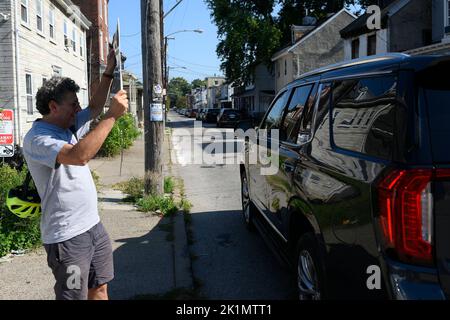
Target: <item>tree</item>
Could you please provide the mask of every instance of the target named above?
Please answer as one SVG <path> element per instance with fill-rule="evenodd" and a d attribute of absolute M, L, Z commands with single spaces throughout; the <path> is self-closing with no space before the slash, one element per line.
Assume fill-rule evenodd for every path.
<path fill-rule="evenodd" d="M 200 88 L 206 86 L 206 82 L 205 80 L 195 79 L 194 79 L 191 84 L 192 89 Z"/>
<path fill-rule="evenodd" d="M 191 86 L 187 80 L 181 77 L 177 77 L 171 79 L 168 85 L 168 94 L 171 99 L 171 106 L 175 106 L 178 107 L 179 99 L 189 93 L 190 93 L 191 87 Z"/>
<path fill-rule="evenodd" d="M 205 0 L 211 11 L 211 15 L 215 24 L 218 28 L 218 33 L 219 43 L 217 49 L 217 53 L 222 61 L 221 68 L 230 82 L 244 83 L 250 80 L 256 65 L 260 63 L 270 64 L 270 59 L 271 55 L 279 46 L 281 34 L 275 24 L 272 16 L 275 0 L 257 0 L 253 1 L 241 0 Z"/>
<path fill-rule="evenodd" d="M 177 104 L 177 108 L 187 108 L 187 100 L 186 96 L 182 96 L 180 97 L 179 97 L 177 101 L 178 101 Z"/>
<path fill-rule="evenodd" d="M 283 46 L 290 42 L 291 32 L 290 25 L 300 25 L 308 9 L 308 14 L 315 17 L 319 20 L 326 18 L 327 14 L 338 12 L 345 5 L 359 4 L 364 8 L 369 5 L 378 3 L 384 0 L 256 0 L 252 1 L 244 0 L 205 0 L 211 12 L 211 16 L 218 29 L 219 42 L 216 52 L 222 61 L 221 68 L 224 72 L 229 82 L 240 84 L 248 82 L 252 79 L 256 65 L 263 63 L 270 68 L 272 55 Z M 280 10 L 277 16 L 273 16 L 275 5 L 280 5 Z"/>

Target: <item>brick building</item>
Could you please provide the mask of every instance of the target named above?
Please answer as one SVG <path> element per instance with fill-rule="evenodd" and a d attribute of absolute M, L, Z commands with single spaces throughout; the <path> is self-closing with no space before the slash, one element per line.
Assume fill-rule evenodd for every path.
<path fill-rule="evenodd" d="M 108 51 L 109 43 L 108 18 L 108 6 L 109 0 L 73 0 L 74 3 L 80 7 L 81 11 L 93 24 L 87 34 L 88 71 L 90 95 L 94 94 L 99 84 L 101 75 L 105 69 Z"/>

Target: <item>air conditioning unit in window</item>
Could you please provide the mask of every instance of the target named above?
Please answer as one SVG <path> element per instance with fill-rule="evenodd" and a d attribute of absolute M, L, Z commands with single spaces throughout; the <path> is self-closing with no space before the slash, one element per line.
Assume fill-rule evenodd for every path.
<path fill-rule="evenodd" d="M 71 46 L 71 40 L 67 39 L 69 38 L 64 38 L 64 45 L 66 48 L 70 48 Z"/>

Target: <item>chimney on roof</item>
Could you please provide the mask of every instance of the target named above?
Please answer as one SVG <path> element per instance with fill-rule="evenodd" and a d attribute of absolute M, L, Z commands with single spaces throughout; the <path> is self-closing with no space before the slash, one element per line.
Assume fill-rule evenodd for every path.
<path fill-rule="evenodd" d="M 309 16 L 305 16 L 302 21 L 302 25 L 298 26 L 299 25 L 291 25 L 291 38 L 292 44 L 296 43 L 297 41 L 303 37 L 306 33 L 315 28 L 315 27 L 317 23 L 317 19 L 313 17 Z"/>

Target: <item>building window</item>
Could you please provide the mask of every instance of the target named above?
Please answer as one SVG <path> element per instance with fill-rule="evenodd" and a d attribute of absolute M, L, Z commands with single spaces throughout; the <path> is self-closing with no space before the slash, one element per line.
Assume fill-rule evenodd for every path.
<path fill-rule="evenodd" d="M 33 113 L 33 96 L 32 91 L 33 93 L 32 82 L 32 78 L 31 74 L 26 74 L 26 91 L 27 109 L 27 113 L 30 115 L 34 114 Z"/>
<path fill-rule="evenodd" d="M 63 32 L 64 30 L 64 45 L 67 49 L 69 46 L 68 29 L 68 26 L 67 21 L 64 21 Z"/>
<path fill-rule="evenodd" d="M 84 53 L 83 46 L 84 48 L 83 34 L 81 34 L 79 38 L 79 40 L 80 56 L 83 57 Z"/>
<path fill-rule="evenodd" d="M 36 0 L 35 5 L 36 3 L 36 22 L 37 30 L 42 33 L 43 31 L 43 7 L 42 0 Z"/>
<path fill-rule="evenodd" d="M 360 42 L 360 40 L 358 39 L 354 39 L 351 44 L 351 58 L 354 59 L 359 58 Z"/>
<path fill-rule="evenodd" d="M 104 60 L 104 56 L 103 41 L 103 32 L 101 31 L 99 31 L 99 43 L 100 59 L 103 60 Z"/>
<path fill-rule="evenodd" d="M 77 31 L 74 25 L 72 32 L 72 41 L 71 39 L 72 49 L 75 54 L 77 50 Z"/>
<path fill-rule="evenodd" d="M 54 10 L 56 10 L 52 7 L 50 7 L 49 10 L 49 35 L 51 39 L 54 39 L 55 37 L 55 26 L 54 28 L 55 22 L 55 14 Z"/>
<path fill-rule="evenodd" d="M 287 73 L 287 59 L 285 59 L 284 62 L 284 74 L 286 77 Z"/>
<path fill-rule="evenodd" d="M 28 0 L 21 0 L 21 18 L 23 23 L 27 24 L 29 23 L 28 10 Z"/>
<path fill-rule="evenodd" d="M 367 55 L 369 56 L 374 55 L 376 54 L 376 50 L 377 38 L 376 34 L 372 35 L 367 37 Z"/>
<path fill-rule="evenodd" d="M 384 77 L 372 77 L 352 80 L 338 81 L 334 83 L 332 97 L 332 112 L 333 116 L 332 127 L 332 134 L 335 146 L 339 148 L 387 160 L 391 160 L 393 153 L 393 149 L 395 134 L 395 128 L 397 80 L 392 76 Z"/>

